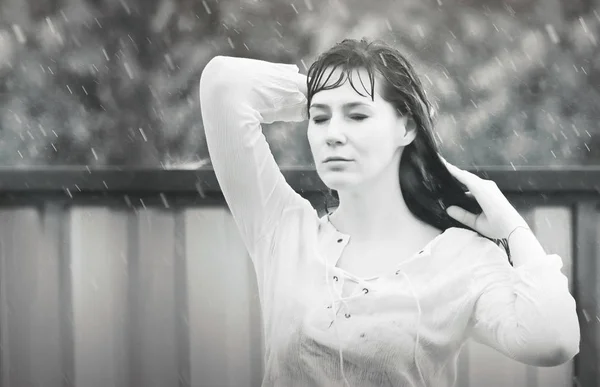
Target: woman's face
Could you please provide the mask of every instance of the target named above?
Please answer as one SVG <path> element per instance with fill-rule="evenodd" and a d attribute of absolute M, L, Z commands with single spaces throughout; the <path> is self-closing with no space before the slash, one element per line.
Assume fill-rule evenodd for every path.
<path fill-rule="evenodd" d="M 331 189 L 338 190 L 350 189 L 367 183 L 393 169 L 393 173 L 397 174 L 398 167 L 402 149 L 414 139 L 415 129 L 407 130 L 407 118 L 399 115 L 392 104 L 384 100 L 381 95 L 382 78 L 376 75 L 374 100 L 365 92 L 371 90 L 368 74 L 366 70 L 362 69 L 352 72 L 352 81 L 357 90 L 367 96 L 362 96 L 356 92 L 348 80 L 335 89 L 320 91 L 314 95 L 309 108 L 310 116 L 307 135 L 317 172 L 325 184 Z M 342 70 L 336 70 L 328 82 L 334 83 Z M 330 158 L 341 158 L 345 160 L 327 160 Z M 362 88 L 363 83 L 366 90 Z"/>

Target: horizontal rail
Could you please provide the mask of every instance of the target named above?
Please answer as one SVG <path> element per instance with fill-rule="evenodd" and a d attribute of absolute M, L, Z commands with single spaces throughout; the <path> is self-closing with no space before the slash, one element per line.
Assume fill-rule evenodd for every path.
<path fill-rule="evenodd" d="M 0 192 L 65 193 L 72 195 L 85 192 L 112 193 L 132 192 L 143 193 L 197 193 L 210 195 L 221 191 L 213 169 L 208 167 L 193 170 L 175 169 L 165 170 L 145 168 L 130 168 L 110 167 L 100 168 L 72 167 L 49 167 L 21 168 L 1 167 L 0 172 Z M 569 193 L 600 194 L 600 166 L 588 167 L 473 167 L 465 169 L 487 179 L 494 180 L 503 191 L 523 194 L 534 193 Z M 298 192 L 310 192 L 326 190 L 325 186 L 314 169 L 305 167 L 289 168 L 282 168 L 282 172 L 290 185 Z"/>

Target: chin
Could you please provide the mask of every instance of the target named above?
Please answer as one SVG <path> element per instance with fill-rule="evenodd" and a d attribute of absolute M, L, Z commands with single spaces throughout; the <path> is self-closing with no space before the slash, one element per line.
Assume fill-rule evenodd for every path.
<path fill-rule="evenodd" d="M 327 172 L 319 174 L 321 179 L 329 189 L 338 191 L 343 190 L 347 190 L 352 187 L 356 186 L 356 182 L 355 182 L 343 173 L 333 173 L 329 171 Z"/>

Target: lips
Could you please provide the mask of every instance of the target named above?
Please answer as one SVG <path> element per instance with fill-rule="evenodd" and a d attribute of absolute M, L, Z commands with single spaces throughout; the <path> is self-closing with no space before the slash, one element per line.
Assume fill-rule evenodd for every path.
<path fill-rule="evenodd" d="M 335 161 L 352 161 L 349 159 L 344 158 L 340 157 L 329 157 L 324 160 L 325 164 L 326 162 Z"/>

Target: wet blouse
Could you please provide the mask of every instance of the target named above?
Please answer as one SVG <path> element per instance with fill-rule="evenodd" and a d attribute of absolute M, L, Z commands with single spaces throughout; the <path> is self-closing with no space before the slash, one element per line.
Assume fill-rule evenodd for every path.
<path fill-rule="evenodd" d="M 553 362 L 559 347 L 564 361 L 574 356 L 579 350 L 579 330 L 573 297 L 569 294 L 567 279 L 561 272 L 562 259 L 554 254 L 514 267 L 510 266 L 504 251 L 492 242 L 470 231 L 457 228 L 448 229 L 425 246 L 422 251 L 398 265 L 395 270 L 376 278 L 360 278 L 335 266 L 351 237 L 336 230 L 326 216 L 319 217 L 313 207 L 287 184 L 274 159 L 260 125 L 276 121 L 301 121 L 306 118 L 306 98 L 297 86 L 305 79 L 294 65 L 278 64 L 256 60 L 219 56 L 209 62 L 202 75 L 200 85 L 201 110 L 210 155 L 216 176 L 256 271 L 264 325 L 265 359 L 263 386 L 324 386 L 431 386 L 455 386 L 458 352 L 470 336 L 516 360 L 537 365 Z"/>

